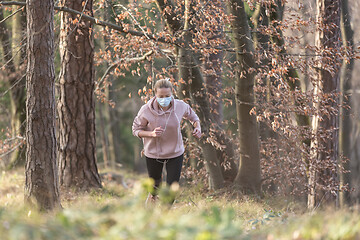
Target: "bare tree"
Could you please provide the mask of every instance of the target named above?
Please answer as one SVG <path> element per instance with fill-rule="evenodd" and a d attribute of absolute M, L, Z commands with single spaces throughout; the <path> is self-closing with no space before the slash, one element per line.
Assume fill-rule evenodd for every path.
<path fill-rule="evenodd" d="M 339 118 L 337 113 L 332 111 L 338 108 L 339 100 L 337 94 L 339 90 L 340 77 L 339 73 L 341 63 L 341 59 L 335 54 L 340 46 L 340 0 L 317 0 L 317 29 L 315 35 L 315 44 L 318 50 L 318 59 L 316 68 L 317 72 L 315 78 L 314 94 L 315 98 L 314 105 L 316 112 L 312 122 L 313 134 L 313 140 L 311 143 L 311 156 L 309 170 L 309 181 L 310 191 L 308 197 L 308 206 L 311 210 L 322 201 L 335 203 L 338 199 L 338 192 L 332 188 L 331 182 L 337 182 L 337 170 L 338 146 L 339 142 L 338 135 Z M 324 113 L 324 106 L 328 107 L 328 111 Z"/>

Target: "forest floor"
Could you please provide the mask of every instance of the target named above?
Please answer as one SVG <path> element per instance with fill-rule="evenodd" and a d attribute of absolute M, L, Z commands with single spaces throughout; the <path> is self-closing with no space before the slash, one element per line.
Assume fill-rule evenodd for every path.
<path fill-rule="evenodd" d="M 192 186 L 183 184 L 177 192 L 167 188 L 160 189 L 160 200 L 155 204 L 144 206 L 148 188 L 152 183 L 144 177 L 129 173 L 119 172 L 104 179 L 103 188 L 84 193 L 68 192 L 61 191 L 62 208 L 52 212 L 42 213 L 26 208 L 23 203 L 24 185 L 24 177 L 23 170 L 0 171 L 0 240 L 57 239 L 130 239 L 139 240 L 143 239 L 156 240 L 160 239 L 199 240 L 224 239 L 360 239 L 360 214 L 356 207 L 339 210 L 325 209 L 309 212 L 303 204 L 283 197 L 265 197 L 261 199 L 254 196 L 238 197 L 230 190 L 223 190 L 215 192 L 204 191 L 203 186 Z M 176 195 L 176 202 L 171 205 L 167 203 Z"/>

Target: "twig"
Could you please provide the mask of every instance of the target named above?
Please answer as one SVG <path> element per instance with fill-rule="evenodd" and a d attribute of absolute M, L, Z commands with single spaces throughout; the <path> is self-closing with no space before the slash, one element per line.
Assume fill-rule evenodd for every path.
<path fill-rule="evenodd" d="M 126 12 L 127 11 L 137 26 L 139 27 L 146 37 L 146 38 L 150 39 L 144 28 L 142 27 L 133 15 L 126 7 L 121 4 L 116 4 L 118 5 L 114 5 L 115 7 L 119 6 L 123 8 Z"/>
<path fill-rule="evenodd" d="M 2 20 L 1 19 L 0 24 L 4 22 L 8 19 L 15 15 L 16 14 L 24 9 L 26 7 L 21 7 L 23 8 L 20 8 L 16 11 L 8 16 Z"/>
<path fill-rule="evenodd" d="M 0 159 L 9 154 L 13 152 L 14 151 L 24 143 L 22 142 L 19 143 L 14 147 L 8 151 L 0 155 Z"/>
<path fill-rule="evenodd" d="M 12 86 L 0 95 L 0 98 L 7 94 L 7 92 L 8 92 L 16 86 L 26 75 L 26 73 L 20 77 Z"/>
<path fill-rule="evenodd" d="M 23 43 L 26 39 L 26 38 L 22 40 L 20 44 L 20 47 L 19 48 L 13 56 L 5 63 L 0 67 L 0 69 L 3 69 L 4 68 L 13 61 L 15 57 L 19 54 L 24 46 L 23 47 Z M 9 52 L 4 56 L 10 56 L 12 53 L 13 52 Z"/>
<path fill-rule="evenodd" d="M 198 208 L 197 204 L 190 198 L 192 197 L 189 197 L 189 200 Z"/>

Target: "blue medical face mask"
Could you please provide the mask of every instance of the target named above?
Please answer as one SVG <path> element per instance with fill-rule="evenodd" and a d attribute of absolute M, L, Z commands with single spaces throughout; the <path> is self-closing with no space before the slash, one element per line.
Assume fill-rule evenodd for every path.
<path fill-rule="evenodd" d="M 172 96 L 168 97 L 162 98 L 157 98 L 157 102 L 158 102 L 160 106 L 165 107 L 169 106 L 170 103 L 172 99 Z"/>

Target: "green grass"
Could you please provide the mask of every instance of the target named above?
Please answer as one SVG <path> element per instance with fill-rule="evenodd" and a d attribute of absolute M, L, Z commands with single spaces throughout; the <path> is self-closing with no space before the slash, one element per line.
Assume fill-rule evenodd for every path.
<path fill-rule="evenodd" d="M 152 182 L 135 176 L 127 175 L 128 189 L 115 182 L 105 182 L 103 189 L 91 191 L 87 193 L 62 192 L 62 203 L 63 209 L 47 213 L 40 213 L 23 207 L 23 193 L 24 177 L 21 171 L 11 172 L 2 172 L 0 178 L 0 239 L 22 240 L 35 239 L 125 239 L 157 239 L 205 240 L 212 239 L 360 239 L 360 216 L 357 210 L 347 209 L 336 211 L 329 209 L 313 213 L 308 213 L 303 205 L 282 197 L 266 197 L 260 200 L 254 196 L 235 197 L 231 189 L 214 192 L 205 191 L 201 186 L 183 186 L 177 191 L 163 188 L 160 192 L 161 200 L 157 204 L 145 207 L 146 190 Z M 171 201 L 176 194 L 176 202 L 172 205 L 165 202 Z"/>

